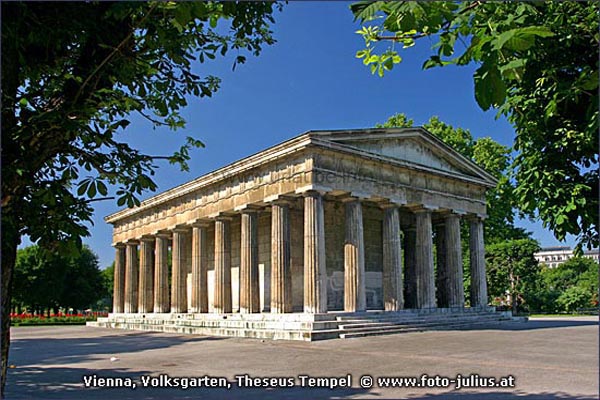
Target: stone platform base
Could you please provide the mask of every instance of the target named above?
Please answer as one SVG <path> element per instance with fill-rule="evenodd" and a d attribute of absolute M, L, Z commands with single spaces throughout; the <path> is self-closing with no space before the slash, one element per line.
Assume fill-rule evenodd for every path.
<path fill-rule="evenodd" d="M 287 314 L 170 314 L 112 314 L 95 322 L 88 322 L 87 326 L 144 331 L 166 332 L 214 336 L 241 337 L 278 340 L 294 340 L 309 341 L 339 338 L 347 338 L 438 329 L 462 329 L 479 324 L 520 319 L 511 316 L 511 312 L 496 312 L 492 306 L 483 308 L 453 308 L 411 309 L 394 312 L 370 311 L 357 313 L 331 312 L 324 314 L 295 313 Z"/>

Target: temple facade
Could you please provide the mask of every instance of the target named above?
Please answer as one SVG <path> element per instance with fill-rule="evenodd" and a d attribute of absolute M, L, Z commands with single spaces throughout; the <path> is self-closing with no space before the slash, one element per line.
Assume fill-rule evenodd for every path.
<path fill-rule="evenodd" d="M 486 212 L 486 190 L 497 185 L 494 177 L 422 128 L 370 129 L 308 132 L 148 199 L 138 207 L 125 209 L 105 218 L 113 227 L 113 244 L 116 249 L 113 312 L 106 321 L 123 321 L 123 327 L 136 328 L 140 318 L 153 322 L 155 330 L 164 320 L 207 321 L 237 320 L 286 321 L 327 321 L 326 315 L 345 315 L 375 310 L 385 313 L 398 313 L 404 310 L 468 309 L 487 308 L 487 294 L 483 236 L 483 225 Z M 463 224 L 467 225 L 469 234 L 470 290 L 465 308 L 461 230 Z"/>

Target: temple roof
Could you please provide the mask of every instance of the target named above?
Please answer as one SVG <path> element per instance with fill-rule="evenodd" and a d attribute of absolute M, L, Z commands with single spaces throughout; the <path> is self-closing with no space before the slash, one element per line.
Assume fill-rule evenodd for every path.
<path fill-rule="evenodd" d="M 485 187 L 494 187 L 497 183 L 497 179 L 475 163 L 453 149 L 422 127 L 412 127 L 410 128 L 383 128 L 328 130 L 311 130 L 290 139 L 201 176 L 193 180 L 158 194 L 142 202 L 138 208 L 121 210 L 106 217 L 106 221 L 111 223 L 121 218 L 158 205 L 221 181 L 227 178 L 241 174 L 276 159 L 280 159 L 307 148 L 320 148 L 353 155 L 415 170 L 440 175 Z"/>

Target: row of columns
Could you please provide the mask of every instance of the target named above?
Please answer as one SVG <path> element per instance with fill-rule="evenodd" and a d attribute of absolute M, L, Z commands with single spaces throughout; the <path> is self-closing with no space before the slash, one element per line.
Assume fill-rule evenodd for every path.
<path fill-rule="evenodd" d="M 208 313 L 208 291 L 207 238 L 208 222 L 194 224 L 191 228 L 177 228 L 172 231 L 172 268 L 170 305 L 169 298 L 167 257 L 170 235 L 162 233 L 153 237 L 116 245 L 114 292 L 114 313 L 127 313 L 186 313 L 189 307 L 192 313 Z M 404 230 L 404 253 L 408 267 L 403 283 L 399 206 L 385 203 L 384 208 L 382 247 L 383 255 L 383 301 L 385 310 L 392 311 L 408 308 L 464 307 L 464 298 L 460 228 L 460 214 L 449 214 L 444 217 L 444 224 L 436 229 L 437 277 L 434 273 L 432 211 L 425 208 L 415 212 L 415 226 Z M 304 194 L 304 311 L 308 313 L 327 313 L 326 267 L 324 214 L 322 193 L 311 191 Z M 366 311 L 365 262 L 362 205 L 358 198 L 352 197 L 344 200 L 346 214 L 344 256 L 344 310 L 349 312 Z M 287 313 L 292 312 L 290 228 L 289 202 L 280 198 L 271 203 L 271 313 Z M 247 207 L 241 210 L 240 313 L 255 313 L 260 311 L 258 260 L 258 209 Z M 214 313 L 232 313 L 230 218 L 221 216 L 215 219 L 214 270 Z M 483 242 L 483 225 L 481 219 L 470 219 L 471 306 L 483 306 L 487 304 L 487 294 Z M 190 263 L 192 276 L 191 300 L 187 298 L 187 267 Z M 138 242 L 140 256 L 138 265 Z"/>

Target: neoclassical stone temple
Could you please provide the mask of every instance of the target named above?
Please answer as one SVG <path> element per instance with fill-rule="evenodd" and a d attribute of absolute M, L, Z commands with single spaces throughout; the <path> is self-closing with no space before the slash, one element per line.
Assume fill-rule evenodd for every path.
<path fill-rule="evenodd" d="M 497 185 L 494 177 L 422 128 L 310 131 L 148 199 L 138 207 L 125 209 L 105 218 L 114 227 L 113 244 L 116 249 L 113 314 L 93 325 L 117 328 L 155 330 L 223 335 L 312 340 L 350 332 L 352 327 L 342 321 L 375 322 L 374 318 L 394 318 L 396 322 L 427 314 L 446 319 L 489 316 L 483 241 L 483 223 L 486 213 L 486 190 Z M 469 307 L 465 307 L 461 231 L 461 224 L 469 225 L 470 277 Z"/>

